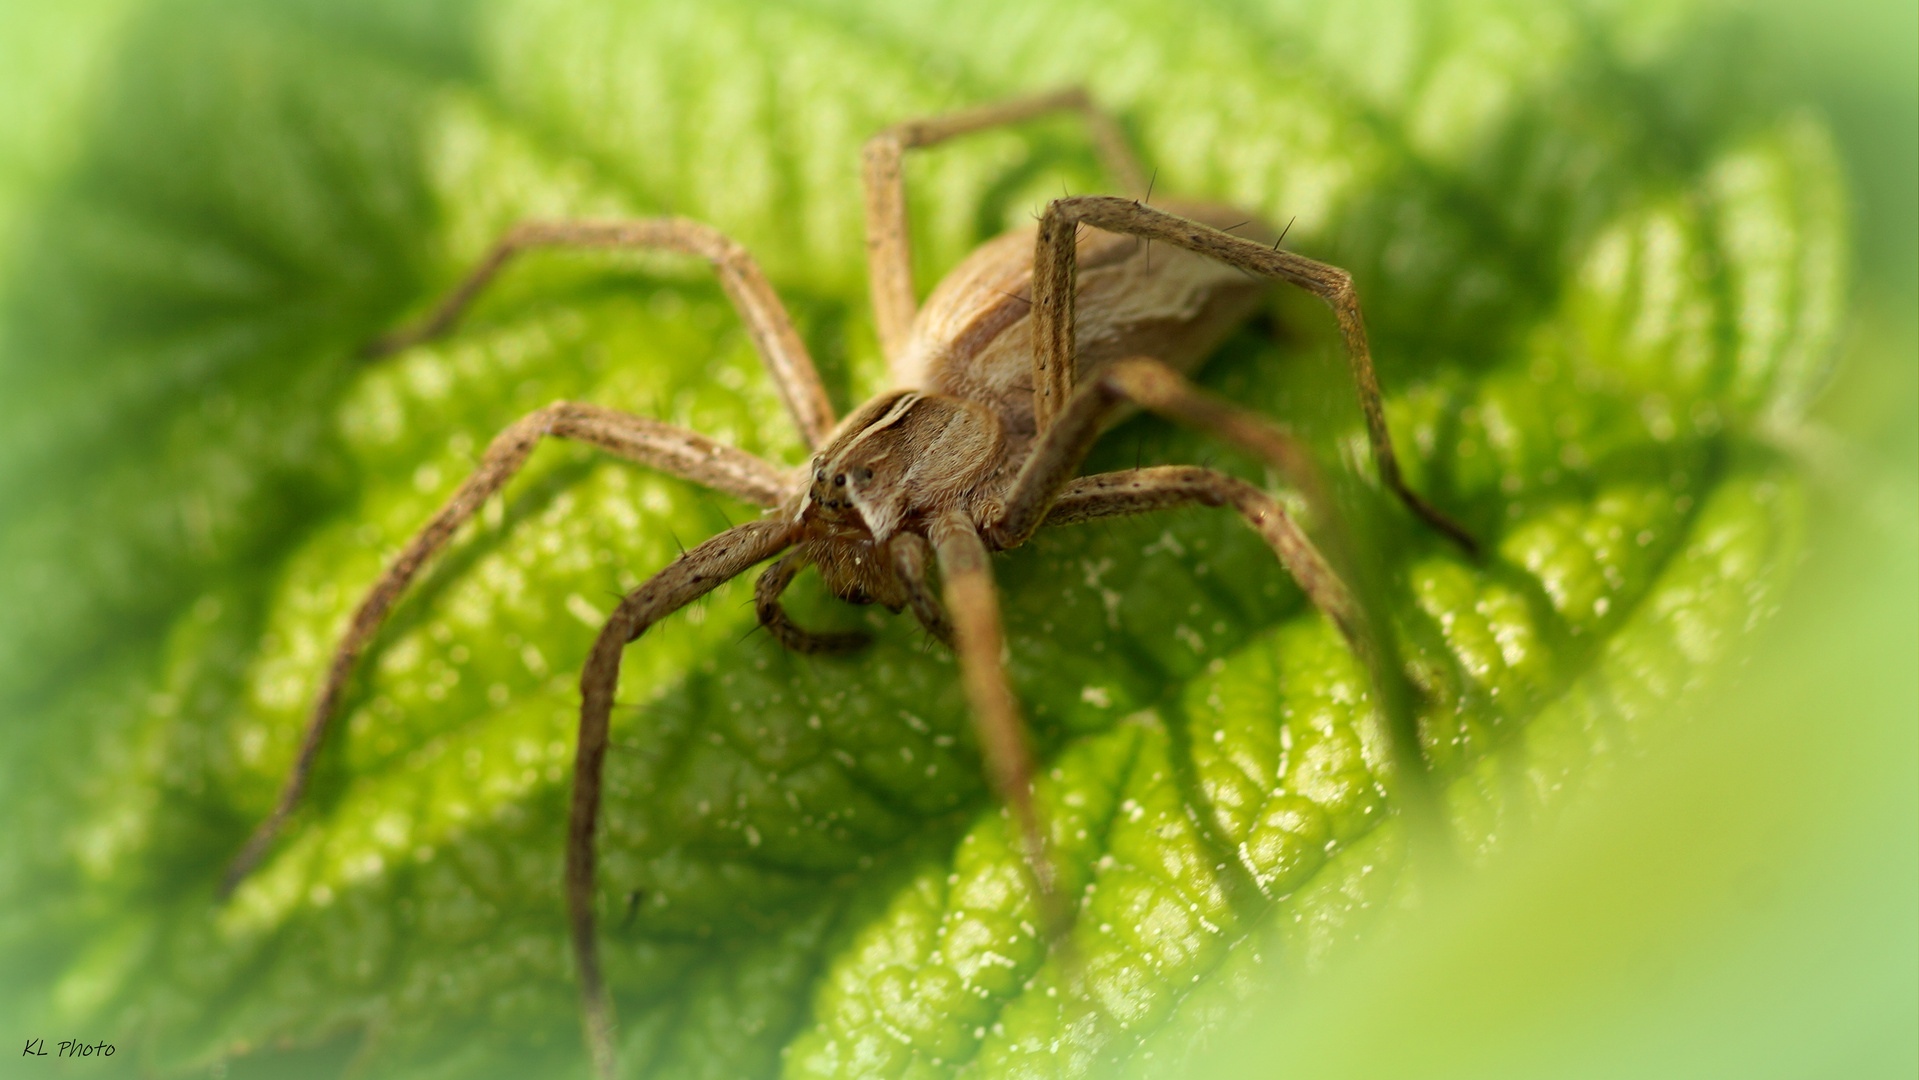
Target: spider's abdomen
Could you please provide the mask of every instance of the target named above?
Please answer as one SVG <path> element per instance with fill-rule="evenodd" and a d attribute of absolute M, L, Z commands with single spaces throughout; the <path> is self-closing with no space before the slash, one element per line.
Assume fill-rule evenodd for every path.
<path fill-rule="evenodd" d="M 1079 238 L 1076 305 L 1077 375 L 1082 381 L 1109 361 L 1147 355 L 1189 374 L 1255 309 L 1267 285 L 1219 262 L 1164 244 L 1154 244 L 1088 227 Z M 1031 287 L 1036 228 L 1014 230 L 982 245 L 940 282 L 920 311 L 908 349 L 922 389 L 978 402 L 998 415 L 1009 442 L 1022 448 L 1035 434 L 1032 400 Z M 1253 240 L 1271 241 L 1276 234 L 1252 215 L 1224 205 L 1168 202 L 1163 209 Z"/>

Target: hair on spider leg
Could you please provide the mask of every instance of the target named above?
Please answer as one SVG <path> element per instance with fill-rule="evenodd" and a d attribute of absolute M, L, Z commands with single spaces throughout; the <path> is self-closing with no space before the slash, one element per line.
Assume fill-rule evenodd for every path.
<path fill-rule="evenodd" d="M 1289 221 L 1287 226 L 1283 229 L 1279 236 L 1275 241 L 1272 250 L 1277 251 L 1281 242 L 1284 240 L 1290 229 L 1297 219 L 1297 215 L 1295 215 Z"/>
<path fill-rule="evenodd" d="M 714 512 L 725 524 L 725 529 L 731 529 L 735 524 L 727 513 L 722 505 L 712 498 L 710 490 L 705 488 L 700 488 L 697 492 L 701 504 Z"/>
<path fill-rule="evenodd" d="M 1156 184 L 1158 168 L 1156 167 L 1149 182 L 1143 199 L 1135 205 L 1150 205 L 1150 199 L 1153 188 Z M 1150 272 L 1151 268 L 1151 237 L 1144 237 L 1145 243 L 1144 257 L 1146 270 Z"/>

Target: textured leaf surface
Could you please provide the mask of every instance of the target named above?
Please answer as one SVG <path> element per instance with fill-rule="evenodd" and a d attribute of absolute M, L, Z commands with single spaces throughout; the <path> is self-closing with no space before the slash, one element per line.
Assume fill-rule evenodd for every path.
<path fill-rule="evenodd" d="M 1377 495 L 1326 312 L 1284 294 L 1208 368 L 1207 384 L 1291 422 L 1354 474 L 1344 494 L 1395 618 L 1450 827 L 1470 862 L 1632 753 L 1765 615 L 1797 548 L 1802 485 L 1754 432 L 1790 423 L 1827 362 L 1846 258 L 1836 168 L 1817 122 L 1756 104 L 1729 76 L 1734 38 L 1708 15 L 1499 4 L 1229 5 L 1177 14 L 1162 4 L 796 4 L 634 5 L 506 0 L 484 5 L 156 5 L 127 15 L 68 175 L 13 211 L 0 380 L 0 592 L 0 700 L 7 702 L 5 895 L 9 1010 L 61 1028 L 112 1031 L 130 1068 L 458 1076 L 583 1069 L 558 887 L 578 663 L 618 593 L 750 509 L 564 445 L 547 446 L 402 606 L 359 676 L 305 813 L 231 905 L 212 900 L 219 867 L 270 804 L 333 640 L 359 593 L 507 422 L 559 396 L 670 419 L 787 463 L 803 453 L 722 294 L 698 268 L 649 257 L 539 255 L 511 272 L 454 338 L 372 366 L 349 357 L 454 280 L 502 229 L 520 218 L 677 212 L 717 223 L 764 260 L 843 407 L 879 387 L 855 191 L 860 140 L 890 121 L 1083 78 L 1120 114 L 1168 190 L 1224 198 L 1294 228 L 1288 243 L 1356 273 L 1412 482 L 1463 518 L 1494 554 L 1470 563 Z M 802 594 L 796 606 L 817 624 L 868 623 L 879 644 L 850 661 L 792 657 L 757 635 L 739 582 L 649 634 L 626 659 L 602 844 L 602 920 L 630 1069 L 655 1076 L 1080 1076 L 1109 1067 L 1153 1075 L 1203 1042 L 1265 968 L 1318 966 L 1415 889 L 1388 751 L 1354 661 L 1241 524 L 1201 511 L 1053 532 L 999 561 L 1017 684 L 1051 763 L 1040 795 L 1081 911 L 1069 951 L 1046 957 L 944 655 L 908 625 Z M 1062 119 L 928 153 L 910 168 L 921 284 L 1057 191 L 1102 185 L 1086 136 Z M 1204 460 L 1262 477 L 1202 438 L 1137 420 L 1102 443 L 1095 465 Z"/>

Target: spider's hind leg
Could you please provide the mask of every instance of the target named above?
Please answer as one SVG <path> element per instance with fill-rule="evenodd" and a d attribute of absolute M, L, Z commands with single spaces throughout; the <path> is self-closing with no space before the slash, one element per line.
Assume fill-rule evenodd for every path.
<path fill-rule="evenodd" d="M 930 147 L 959 136 L 1018 123 L 1053 112 L 1077 112 L 1088 126 L 1101 161 L 1121 189 L 1135 196 L 1147 191 L 1151 183 L 1115 117 L 1099 107 L 1082 87 L 1066 87 L 1052 92 L 896 124 L 870 138 L 863 151 L 863 178 L 870 292 L 879 336 L 896 385 L 910 385 L 915 374 L 905 368 L 905 349 L 919 304 L 913 278 L 910 230 L 903 166 L 905 151 Z"/>
<path fill-rule="evenodd" d="M 509 230 L 424 319 L 378 338 L 363 349 L 365 357 L 380 357 L 449 333 L 473 301 L 507 264 L 526 251 L 543 248 L 662 250 L 702 258 L 713 266 L 722 286 L 744 322 L 751 340 L 808 447 L 819 446 L 837 420 L 815 366 L 786 310 L 748 250 L 710 226 L 680 217 L 601 221 L 525 222 Z"/>

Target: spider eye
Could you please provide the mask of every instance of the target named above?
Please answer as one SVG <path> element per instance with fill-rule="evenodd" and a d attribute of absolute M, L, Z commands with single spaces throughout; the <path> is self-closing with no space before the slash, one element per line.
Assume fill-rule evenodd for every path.
<path fill-rule="evenodd" d="M 815 475 L 815 482 L 824 484 L 826 476 L 824 469 L 817 469 Z"/>
<path fill-rule="evenodd" d="M 863 482 L 870 480 L 874 474 L 872 469 L 867 467 L 861 467 L 855 471 L 856 478 Z"/>
<path fill-rule="evenodd" d="M 846 477 L 843 473 L 835 476 L 833 482 L 835 487 L 843 487 L 846 482 Z"/>

